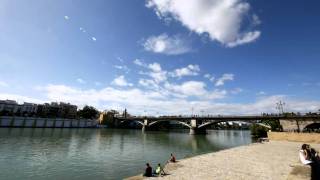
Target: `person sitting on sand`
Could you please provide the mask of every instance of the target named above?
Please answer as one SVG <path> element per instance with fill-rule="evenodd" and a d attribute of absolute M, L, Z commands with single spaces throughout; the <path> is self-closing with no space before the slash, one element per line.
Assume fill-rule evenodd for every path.
<path fill-rule="evenodd" d="M 161 166 L 160 162 L 156 168 L 155 174 L 159 175 L 157 176 L 165 175 L 165 173 L 162 167 Z"/>
<path fill-rule="evenodd" d="M 171 153 L 171 154 L 170 158 L 168 162 L 172 162 L 175 163 L 176 161 L 176 160 L 175 156 Z"/>
<path fill-rule="evenodd" d="M 317 161 L 319 162 L 320 161 L 319 152 L 317 152 L 314 148 L 310 148 L 312 147 L 308 144 L 306 145 L 307 147 L 306 148 L 308 153 L 310 154 L 310 160 L 314 162 Z"/>
<path fill-rule="evenodd" d="M 146 167 L 147 166 L 145 170 L 145 173 L 142 175 L 148 177 L 152 177 L 152 168 L 149 163 L 146 163 Z"/>
<path fill-rule="evenodd" d="M 303 144 L 300 151 L 299 152 L 300 161 L 304 164 L 306 165 L 310 165 L 312 163 L 311 159 L 310 152 L 307 148 L 308 145 L 307 144 Z"/>

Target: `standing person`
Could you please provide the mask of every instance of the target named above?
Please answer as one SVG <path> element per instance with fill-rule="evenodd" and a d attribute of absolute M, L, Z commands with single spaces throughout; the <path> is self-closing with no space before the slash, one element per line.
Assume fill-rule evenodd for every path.
<path fill-rule="evenodd" d="M 147 166 L 145 170 L 145 172 L 143 176 L 150 177 L 152 177 L 152 168 L 149 163 L 146 163 L 146 167 Z"/>
<path fill-rule="evenodd" d="M 171 162 L 175 163 L 176 161 L 176 160 L 175 156 L 171 153 L 171 155 L 169 161 L 170 162 Z"/>

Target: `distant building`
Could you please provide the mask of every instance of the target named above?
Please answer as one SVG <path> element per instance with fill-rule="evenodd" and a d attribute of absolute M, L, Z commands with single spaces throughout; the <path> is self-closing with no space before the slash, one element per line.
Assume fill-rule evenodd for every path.
<path fill-rule="evenodd" d="M 59 106 L 58 115 L 59 117 L 68 118 L 76 118 L 77 114 L 77 106 L 75 105 L 69 104 L 71 103 L 66 103 L 60 102 Z"/>
<path fill-rule="evenodd" d="M 77 106 L 69 103 L 65 103 L 61 102 L 60 103 L 54 102 L 50 103 L 46 103 L 42 105 L 38 105 L 38 109 L 37 114 L 39 114 L 41 116 L 49 117 L 68 118 L 74 119 L 77 115 Z"/>
<path fill-rule="evenodd" d="M 73 119 L 77 117 L 77 106 L 69 103 L 65 103 L 61 102 L 60 103 L 54 102 L 51 103 L 37 104 L 25 102 L 22 104 L 18 104 L 16 101 L 12 100 L 0 100 L 0 113 L 3 115 L 8 115 L 29 116 L 47 117 L 56 118 L 68 118 Z"/>
<path fill-rule="evenodd" d="M 37 113 L 37 111 L 38 105 L 36 104 L 24 102 L 24 104 L 20 105 L 20 112 L 23 116 L 24 114 L 33 115 Z"/>
<path fill-rule="evenodd" d="M 12 114 L 14 114 L 18 112 L 19 112 L 20 107 L 18 103 L 16 101 L 12 100 L 0 100 L 0 112 Z"/>

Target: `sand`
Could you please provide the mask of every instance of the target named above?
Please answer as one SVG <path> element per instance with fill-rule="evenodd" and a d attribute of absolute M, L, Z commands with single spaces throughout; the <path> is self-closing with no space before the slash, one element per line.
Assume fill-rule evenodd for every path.
<path fill-rule="evenodd" d="M 299 160 L 298 153 L 302 143 L 301 142 L 271 141 L 270 142 L 258 143 L 248 145 L 206 154 L 180 160 L 176 163 L 171 163 L 166 166 L 165 170 L 169 175 L 157 178 L 153 177 L 143 179 L 160 179 L 199 180 L 214 179 L 221 180 L 229 179 L 231 180 L 235 179 L 252 180 L 261 179 L 265 180 L 306 179 L 310 178 L 308 173 L 309 167 L 302 165 Z M 320 149 L 320 144 L 312 144 L 310 145 L 318 150 Z M 142 179 L 141 176 L 130 177 L 129 179 Z"/>

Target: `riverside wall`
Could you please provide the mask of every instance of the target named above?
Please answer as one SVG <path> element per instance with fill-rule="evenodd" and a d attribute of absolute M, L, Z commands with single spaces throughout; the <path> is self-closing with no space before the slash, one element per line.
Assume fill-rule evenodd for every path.
<path fill-rule="evenodd" d="M 320 144 L 320 133 L 305 133 L 287 132 L 268 132 L 268 137 L 270 140 L 283 141 L 304 142 L 307 143 L 315 143 Z"/>
<path fill-rule="evenodd" d="M 82 119 L 72 119 L 52 118 L 46 118 L 26 117 L 6 116 L 0 116 L 0 127 L 8 127 L 35 128 L 92 128 L 97 126 L 98 122 L 94 120 Z"/>

